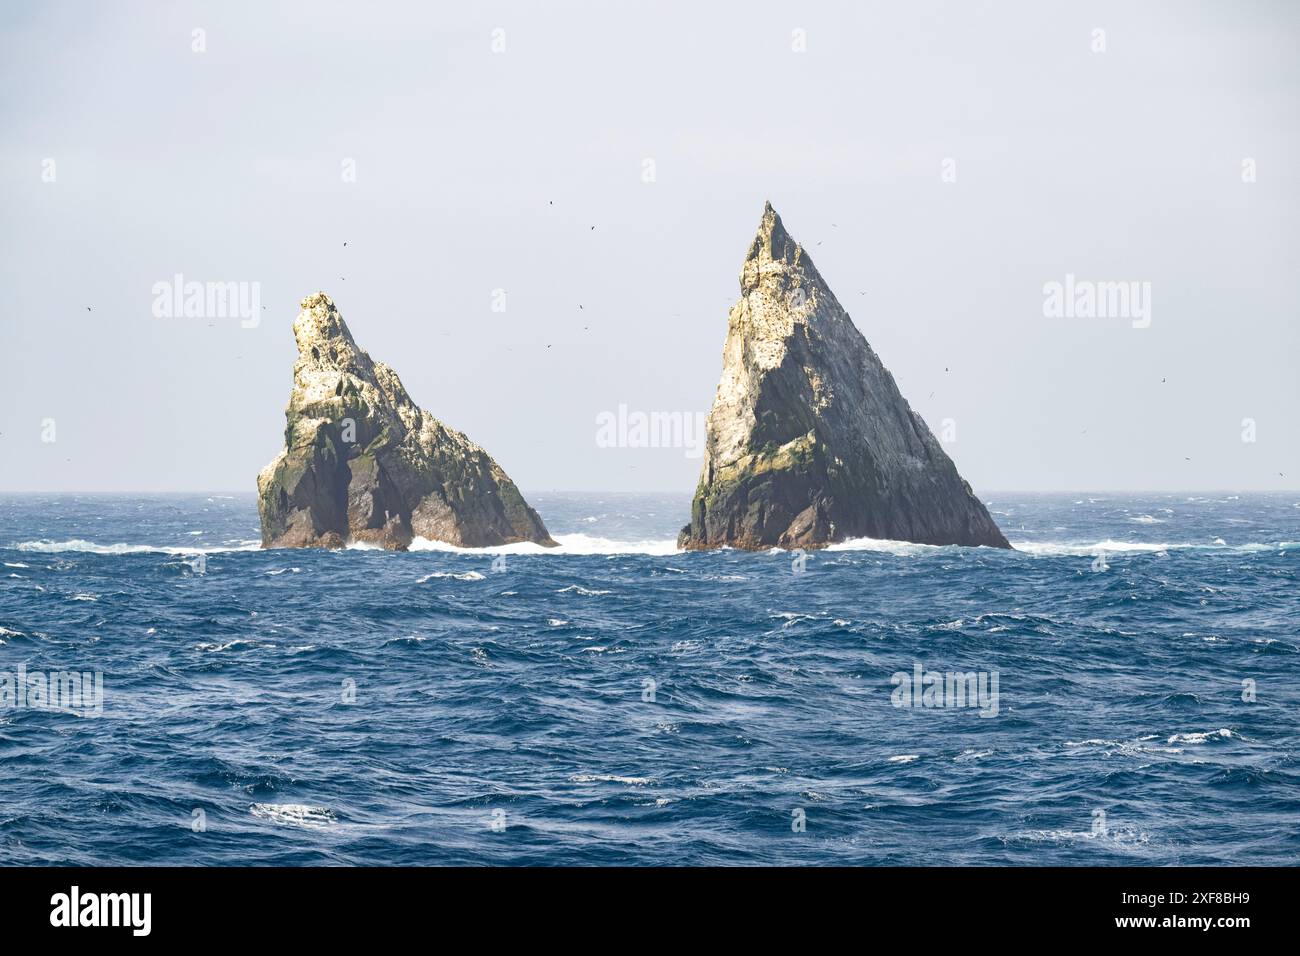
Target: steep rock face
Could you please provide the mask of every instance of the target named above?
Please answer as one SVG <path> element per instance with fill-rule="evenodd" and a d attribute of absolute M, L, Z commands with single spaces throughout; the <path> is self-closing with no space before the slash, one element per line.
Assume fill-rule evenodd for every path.
<path fill-rule="evenodd" d="M 708 421 L 705 460 L 692 508 L 691 523 L 682 530 L 678 544 L 685 548 L 813 548 L 858 536 L 925 543 L 1010 547 L 1005 538 L 925 424 L 902 397 L 893 378 L 826 285 L 804 249 L 789 236 L 769 202 L 740 274 L 741 297 L 730 313 L 722 375 Z"/>
<path fill-rule="evenodd" d="M 263 547 L 340 547 L 351 541 L 372 543 L 391 549 L 405 549 L 416 536 L 468 548 L 525 541 L 554 545 L 540 518 L 489 454 L 461 433 L 449 428 L 414 404 L 394 371 L 359 348 L 328 295 L 317 293 L 304 299 L 293 327 L 299 354 L 294 367 L 294 383 L 286 413 L 285 450 L 257 476 Z"/>

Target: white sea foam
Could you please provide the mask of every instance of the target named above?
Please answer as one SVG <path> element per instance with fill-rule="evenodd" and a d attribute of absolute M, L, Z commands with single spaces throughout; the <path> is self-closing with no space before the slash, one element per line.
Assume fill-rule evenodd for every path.
<path fill-rule="evenodd" d="M 888 539 L 854 538 L 845 541 L 829 545 L 825 551 L 880 551 L 902 556 L 939 553 L 944 546 L 929 545 Z M 773 553 L 780 554 L 787 553 L 775 548 Z"/>
<path fill-rule="evenodd" d="M 200 643 L 195 645 L 196 650 L 207 652 L 221 652 L 243 646 L 252 647 L 259 647 L 263 646 L 272 647 L 276 645 L 264 645 L 260 642 L 254 640 L 234 639 L 225 643 Z"/>
<path fill-rule="evenodd" d="M 562 593 L 571 592 L 586 596 L 601 596 L 610 594 L 610 590 L 590 589 L 577 585 L 570 585 L 556 591 L 556 593 Z"/>
<path fill-rule="evenodd" d="M 1219 538 L 1210 544 L 1187 542 L 1137 542 L 1108 539 L 1093 543 L 1072 543 L 1011 541 L 1016 550 L 1035 556 L 1094 556 L 1103 553 L 1109 555 L 1169 552 L 1176 550 L 1193 550 L 1246 553 L 1278 550 L 1290 546 L 1289 542 L 1271 543 L 1253 543 L 1231 546 Z"/>
<path fill-rule="evenodd" d="M 141 545 L 121 543 L 101 544 L 81 539 L 62 541 L 43 540 L 19 542 L 12 547 L 20 551 L 42 553 L 80 552 L 107 555 L 154 553 L 177 555 L 207 554 L 240 551 L 254 551 L 260 549 L 260 542 L 248 540 L 231 545 L 215 547 L 179 547 L 147 544 Z"/>
<path fill-rule="evenodd" d="M 645 786 L 651 782 L 649 778 L 624 776 L 608 774 L 576 774 L 569 778 L 572 783 L 587 783 L 600 782 L 617 783 L 632 786 Z"/>
<path fill-rule="evenodd" d="M 298 804 L 271 804 L 257 803 L 250 806 L 251 815 L 268 820 L 279 825 L 292 826 L 313 829 L 324 829 L 337 822 L 334 813 L 329 808 Z"/>
<path fill-rule="evenodd" d="M 1234 736 L 1232 731 L 1226 728 L 1215 731 L 1203 732 L 1177 733 L 1169 737 L 1166 743 L 1171 745 L 1177 743 L 1188 745 L 1199 745 L 1204 744 L 1213 739 L 1228 739 Z"/>
<path fill-rule="evenodd" d="M 549 556 L 616 555 L 672 556 L 683 554 L 672 539 L 615 540 L 577 533 L 554 535 L 559 547 L 549 548 L 530 542 L 483 548 L 465 548 L 417 537 L 410 544 L 410 551 L 436 551 L 476 556 L 487 556 L 504 554 Z M 1247 553 L 1278 551 L 1300 547 L 1300 542 L 1252 543 L 1229 545 L 1220 537 L 1209 543 L 1183 542 L 1141 542 L 1107 539 L 1095 542 L 1011 541 L 1014 551 L 1034 557 L 1113 555 L 1151 553 L 1158 554 L 1172 550 L 1199 550 Z M 17 542 L 11 546 L 14 550 L 35 553 L 79 552 L 106 555 L 145 554 L 191 555 L 259 551 L 262 545 L 256 540 L 242 540 L 221 546 L 187 547 L 165 545 L 116 543 L 101 544 L 81 538 L 62 541 L 42 540 Z M 826 552 L 880 552 L 900 556 L 921 556 L 947 553 L 957 546 L 938 546 L 886 539 L 855 538 L 827 546 Z M 346 544 L 346 551 L 379 551 L 384 549 L 375 543 L 354 541 Z M 793 552 L 772 548 L 766 554 L 783 557 Z M 23 564 L 5 562 L 5 567 L 24 568 Z M 739 576 L 731 576 L 723 580 L 744 580 Z M 987 554 L 1002 549 L 982 549 Z M 1146 523 L 1141 516 L 1130 520 Z"/>
<path fill-rule="evenodd" d="M 1117 754 L 1123 756 L 1140 756 L 1152 754 L 1178 754 L 1183 752 L 1181 748 L 1165 746 L 1149 742 L 1157 739 L 1155 734 L 1143 736 L 1134 741 L 1124 741 L 1096 738 L 1080 741 L 1065 741 L 1064 746 L 1071 749 L 1096 748 L 1103 750 L 1107 754 Z"/>
<path fill-rule="evenodd" d="M 464 581 L 479 581 L 485 579 L 484 575 L 476 571 L 463 572 L 465 573 L 441 572 L 434 572 L 417 579 L 415 583 L 422 584 L 434 579 L 442 579 L 446 578 Z"/>
<path fill-rule="evenodd" d="M 674 539 L 661 540 L 651 539 L 623 541 L 575 533 L 553 535 L 559 546 L 550 548 L 531 542 L 518 542 L 513 544 L 483 548 L 465 548 L 419 537 L 415 538 L 408 547 L 412 551 L 443 551 L 476 555 L 489 554 L 545 555 L 554 556 L 635 554 L 672 556 L 681 552 Z"/>
<path fill-rule="evenodd" d="M 1022 541 L 1011 542 L 1015 549 L 1034 556 L 1092 556 L 1100 554 L 1154 553 L 1174 548 L 1193 546 L 1162 543 L 1118 541 L 1111 539 L 1091 543 L 1034 542 Z"/>
<path fill-rule="evenodd" d="M 1149 844 L 1150 834 L 1131 827 L 1125 828 L 1110 828 L 1104 831 L 1072 831 L 1064 829 L 1038 829 L 1022 831 L 1002 837 L 1003 842 L 1020 841 L 1035 843 L 1045 842 L 1058 844 L 1079 841 L 1100 840 L 1120 845 L 1129 844 Z"/>
<path fill-rule="evenodd" d="M 1157 553 L 1173 549 L 1229 550 L 1245 552 L 1254 551 L 1268 551 L 1287 546 L 1285 542 L 1278 544 L 1248 544 L 1230 548 L 1219 538 L 1212 544 L 1123 541 L 1107 539 L 1095 542 L 1026 541 L 1010 541 L 1016 552 L 1032 556 L 1094 556 L 1098 554 Z M 902 556 L 920 556 L 944 553 L 958 547 L 922 544 L 888 539 L 855 538 L 827 546 L 826 552 L 847 551 L 877 551 Z M 788 553 L 778 549 L 773 549 L 767 553 L 779 555 Z M 980 548 L 985 553 L 1001 549 Z"/>

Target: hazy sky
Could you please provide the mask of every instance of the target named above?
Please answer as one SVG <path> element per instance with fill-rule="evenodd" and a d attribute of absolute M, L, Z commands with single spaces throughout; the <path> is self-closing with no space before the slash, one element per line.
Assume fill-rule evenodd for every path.
<path fill-rule="evenodd" d="M 362 347 L 397 370 L 416 402 L 486 447 L 523 489 L 693 490 L 700 462 L 680 449 L 598 448 L 595 422 L 601 411 L 708 411 L 742 259 L 768 197 L 936 435 L 951 418 L 957 440 L 944 445 L 976 490 L 1300 488 L 1300 262 L 1300 5 L 1292 3 L 675 3 L 7 3 L 0 9 L 0 490 L 254 490 L 257 471 L 279 451 L 295 353 L 290 327 L 301 297 L 320 288 L 332 295 Z M 155 318 L 153 286 L 179 273 L 189 281 L 260 282 L 261 320 Z M 1044 317 L 1044 283 L 1078 280 L 1150 282 L 1150 320 Z"/>

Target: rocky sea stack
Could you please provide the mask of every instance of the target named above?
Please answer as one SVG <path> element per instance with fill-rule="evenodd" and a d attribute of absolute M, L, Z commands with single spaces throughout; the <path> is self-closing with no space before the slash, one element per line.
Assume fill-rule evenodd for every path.
<path fill-rule="evenodd" d="M 730 313 L 720 381 L 707 426 L 705 462 L 692 507 L 691 523 L 681 531 L 679 546 L 694 550 L 728 546 L 747 549 L 814 548 L 859 536 L 930 544 L 1011 547 L 926 425 L 902 397 L 893 378 L 826 285 L 805 250 L 791 238 L 769 202 L 740 273 L 741 297 Z"/>
<path fill-rule="evenodd" d="M 286 413 L 285 450 L 257 476 L 263 547 L 340 547 L 350 542 L 365 542 L 391 549 L 406 549 L 415 537 L 470 548 L 525 541 L 555 545 L 540 518 L 488 452 L 414 405 L 395 372 L 359 348 L 329 296 L 319 292 L 302 300 L 293 328 L 299 354 L 294 367 L 294 383 Z"/>

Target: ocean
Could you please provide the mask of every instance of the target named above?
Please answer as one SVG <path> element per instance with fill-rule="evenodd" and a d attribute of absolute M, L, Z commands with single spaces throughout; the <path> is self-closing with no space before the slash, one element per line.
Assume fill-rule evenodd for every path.
<path fill-rule="evenodd" d="M 985 494 L 1015 552 L 859 541 L 812 553 L 677 553 L 674 537 L 689 515 L 688 495 L 530 493 L 560 549 L 261 551 L 253 495 L 0 497 L 0 840 L 5 864 L 127 865 L 564 864 L 1104 865 L 1295 864 L 1300 857 L 1300 494 Z M 56 697 L 54 672 L 85 674 L 80 697 Z"/>

